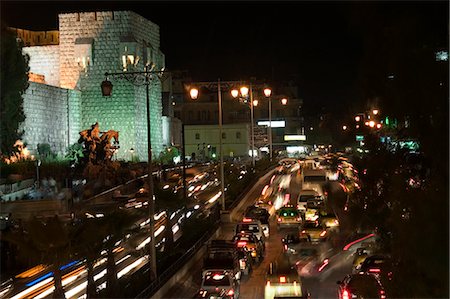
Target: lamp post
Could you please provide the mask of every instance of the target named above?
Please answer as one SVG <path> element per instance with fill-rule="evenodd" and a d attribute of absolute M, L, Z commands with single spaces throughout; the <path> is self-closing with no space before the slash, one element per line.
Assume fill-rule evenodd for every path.
<path fill-rule="evenodd" d="M 220 169 L 221 191 L 221 210 L 223 211 L 226 209 L 225 204 L 224 171 L 223 158 L 222 135 L 222 127 L 223 123 L 222 114 L 222 89 L 229 89 L 231 85 L 236 84 L 236 82 L 228 81 L 222 81 L 218 78 L 217 82 L 199 82 L 195 83 L 195 87 L 190 89 L 190 95 L 193 100 L 197 99 L 199 94 L 199 88 L 204 87 L 211 90 L 217 90 L 218 102 L 218 110 L 219 122 L 218 120 L 219 128 L 219 140 L 220 162 Z"/>
<path fill-rule="evenodd" d="M 151 137 L 150 99 L 149 96 L 149 85 L 152 84 L 156 77 L 160 81 L 163 74 L 163 70 L 155 72 L 153 64 L 150 68 L 148 64 L 145 67 L 144 71 L 121 72 L 111 73 L 106 72 L 105 75 L 106 79 L 101 83 L 102 95 L 105 96 L 111 96 L 113 85 L 107 78 L 110 77 L 121 80 L 125 80 L 136 86 L 140 86 L 145 85 L 146 89 L 146 103 L 147 129 L 148 149 L 147 153 L 148 157 L 148 173 L 147 177 L 148 183 L 149 207 L 149 211 L 150 241 L 150 263 L 152 278 L 156 280 L 157 276 L 156 251 L 155 245 L 154 208 L 154 198 L 152 174 L 153 173 L 152 166 Z"/>
<path fill-rule="evenodd" d="M 248 97 L 249 95 L 250 97 L 250 104 L 249 102 L 251 113 L 251 149 L 252 165 L 253 169 L 255 167 L 254 142 L 254 108 L 258 103 L 257 101 L 253 99 L 253 91 L 252 84 L 250 84 L 250 90 L 247 86 L 242 86 L 239 91 L 236 89 L 231 90 L 231 94 L 234 98 L 238 98 L 240 92 L 241 97 L 246 101 Z"/>
<path fill-rule="evenodd" d="M 269 148 L 270 160 L 271 162 L 273 158 L 273 154 L 272 133 L 272 122 L 271 124 L 272 118 L 272 114 L 271 107 L 272 109 L 271 100 L 271 96 L 272 90 L 269 88 L 265 88 L 264 90 L 264 94 L 268 99 L 268 104 L 269 122 Z"/>

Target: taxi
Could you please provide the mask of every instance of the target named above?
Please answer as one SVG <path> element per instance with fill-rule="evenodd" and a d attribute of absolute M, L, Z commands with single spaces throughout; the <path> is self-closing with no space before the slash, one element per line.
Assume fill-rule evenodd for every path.
<path fill-rule="evenodd" d="M 277 222 L 277 227 L 278 229 L 288 227 L 298 227 L 301 225 L 302 221 L 301 215 L 299 211 L 294 206 L 290 205 L 285 205 L 278 210 L 276 214 Z"/>

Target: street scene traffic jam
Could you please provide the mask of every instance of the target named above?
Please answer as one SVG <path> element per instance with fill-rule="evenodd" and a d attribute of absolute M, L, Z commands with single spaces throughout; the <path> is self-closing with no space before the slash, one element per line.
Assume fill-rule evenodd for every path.
<path fill-rule="evenodd" d="M 338 299 L 449 298 L 449 62 L 449 1 L 373 2 L 236 1 L 232 2 L 145 1 L 55 1 L 49 2 L 1 1 L 1 51 L 0 248 L 0 298 L 16 299 L 165 298 L 246 299 Z"/>

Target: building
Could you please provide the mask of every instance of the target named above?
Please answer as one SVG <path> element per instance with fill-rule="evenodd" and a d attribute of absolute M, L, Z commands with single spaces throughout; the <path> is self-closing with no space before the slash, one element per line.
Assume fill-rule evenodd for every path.
<path fill-rule="evenodd" d="M 218 159 L 220 154 L 220 147 L 219 130 L 218 125 L 185 125 L 185 135 L 186 155 L 201 161 L 205 161 Z M 222 128 L 222 141 L 223 155 L 225 159 L 232 158 L 248 158 L 251 141 L 250 128 L 249 124 L 243 123 L 239 123 L 235 124 L 225 124 Z"/>
<path fill-rule="evenodd" d="M 131 11 L 111 11 L 107 12 L 59 13 L 59 27 L 57 31 L 37 32 L 12 28 L 25 43 L 24 52 L 30 55 L 30 86 L 24 96 L 24 110 L 26 117 L 23 127 L 25 133 L 23 138 L 32 152 L 36 152 L 38 143 L 49 143 L 54 152 L 63 155 L 70 145 L 77 142 L 81 130 L 87 129 L 97 121 L 102 131 L 113 130 L 119 131 L 120 148 L 115 155 L 119 159 L 128 159 L 131 152 L 141 160 L 147 160 L 147 127 L 145 86 L 136 86 L 126 80 L 122 80 L 112 77 L 108 78 L 114 85 L 112 97 L 102 97 L 100 85 L 105 78 L 105 72 L 113 73 L 134 70 L 144 70 L 145 64 L 152 63 L 157 71 L 165 67 L 165 56 L 160 50 L 160 39 L 159 26 Z M 164 142 L 172 142 L 171 137 L 165 132 L 170 126 L 170 118 L 163 123 L 162 91 L 161 82 L 155 79 L 150 87 L 151 138 L 153 152 L 160 153 Z"/>
<path fill-rule="evenodd" d="M 218 128 L 219 111 L 218 106 L 217 90 L 209 90 L 205 88 L 200 88 L 198 99 L 194 100 L 189 98 L 189 87 L 194 87 L 200 84 L 191 81 L 188 72 L 180 72 L 174 85 L 173 92 L 177 95 L 177 99 L 174 103 L 174 115 L 180 119 L 183 123 L 192 127 L 197 125 L 201 128 L 206 125 L 213 127 Z M 287 142 L 284 135 L 295 135 L 302 134 L 301 109 L 303 100 L 298 97 L 297 87 L 289 82 L 284 84 L 280 84 L 274 88 L 272 99 L 272 140 L 274 152 L 286 150 L 286 146 L 299 145 L 304 143 L 304 140 Z M 263 93 L 264 84 L 255 84 L 253 90 L 253 98 L 258 101 L 258 105 L 254 107 L 254 130 L 255 148 L 259 149 L 258 156 L 260 156 L 262 151 L 268 151 L 269 145 L 268 129 L 269 121 L 269 102 Z M 224 127 L 228 125 L 239 124 L 247 124 L 250 131 L 249 133 L 251 138 L 251 112 L 250 105 L 232 97 L 230 91 L 224 88 L 222 92 L 222 111 Z M 186 136 L 186 143 L 196 144 L 195 140 L 189 140 L 192 136 Z M 288 99 L 287 105 L 283 105 L 281 101 L 282 97 Z M 247 152 L 251 149 L 251 139 Z M 224 149 L 224 156 L 229 154 Z M 232 88 L 237 88 L 241 85 L 238 84 Z"/>

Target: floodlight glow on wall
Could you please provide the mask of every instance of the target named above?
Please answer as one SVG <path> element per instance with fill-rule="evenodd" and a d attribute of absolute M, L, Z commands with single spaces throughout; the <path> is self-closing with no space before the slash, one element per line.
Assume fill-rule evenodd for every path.
<path fill-rule="evenodd" d="M 284 140 L 287 141 L 305 141 L 306 139 L 306 135 L 284 135 Z"/>
<path fill-rule="evenodd" d="M 258 121 L 257 125 L 258 124 L 260 126 L 266 126 L 274 128 L 284 128 L 285 126 L 285 121 L 272 121 L 270 126 L 270 122 L 268 121 Z"/>

